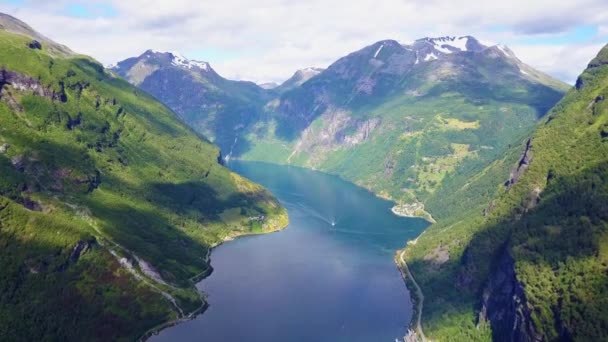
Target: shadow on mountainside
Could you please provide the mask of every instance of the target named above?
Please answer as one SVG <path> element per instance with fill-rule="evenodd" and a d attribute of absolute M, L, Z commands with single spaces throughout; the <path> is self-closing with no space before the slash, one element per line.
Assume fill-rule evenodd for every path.
<path fill-rule="evenodd" d="M 88 231 L 73 221 L 63 221 L 44 213 L 32 213 L 0 197 L 0 247 L 2 251 L 0 261 L 0 339 L 8 341 L 54 340 L 71 341 L 104 341 L 125 338 L 133 340 L 145 330 L 169 318 L 169 314 L 165 300 L 149 288 L 138 284 L 134 279 L 92 236 Z M 87 241 L 87 247 L 75 256 L 74 250 L 81 241 Z"/>
<path fill-rule="evenodd" d="M 604 162 L 575 175 L 550 179 L 546 189 L 538 197 L 536 193 L 525 194 L 524 199 L 508 213 L 497 213 L 496 217 L 509 217 L 494 224 L 490 218 L 483 227 L 475 233 L 460 256 L 451 258 L 441 266 L 434 265 L 432 259 L 416 259 L 408 263 L 425 296 L 423 323 L 426 332 L 455 323 L 464 327 L 458 332 L 467 335 L 477 324 L 478 314 L 482 308 L 490 319 L 493 332 L 493 339 L 499 341 L 513 340 L 537 332 L 546 339 L 599 340 L 608 333 L 603 327 L 607 326 L 608 318 L 608 245 L 608 163 Z M 527 304 L 531 309 L 522 308 L 513 302 L 515 294 L 521 299 L 527 297 Z M 522 328 L 522 314 L 533 331 Z M 513 331 L 517 317 L 521 331 Z M 512 256 L 515 260 L 515 265 L 507 260 Z M 505 280 L 511 272 L 513 279 Z M 525 292 L 518 292 L 521 287 Z"/>
<path fill-rule="evenodd" d="M 479 80 L 468 80 L 450 80 L 435 85 L 428 93 L 424 95 L 424 98 L 431 98 L 440 97 L 444 94 L 454 91 L 454 89 L 467 98 L 472 105 L 481 106 L 489 104 L 493 101 L 506 103 L 518 104 L 533 107 L 536 112 L 537 118 L 543 117 L 564 95 L 564 93 L 549 87 L 527 81 L 521 82 L 518 87 L 514 87 L 513 84 L 502 84 L 480 83 Z"/>

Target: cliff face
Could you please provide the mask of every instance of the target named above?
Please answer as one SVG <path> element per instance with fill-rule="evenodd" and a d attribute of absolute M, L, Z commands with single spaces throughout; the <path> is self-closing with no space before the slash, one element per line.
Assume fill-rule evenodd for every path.
<path fill-rule="evenodd" d="M 535 328 L 531 319 L 531 311 L 527 302 L 524 289 L 521 283 L 517 279 L 514 260 L 510 254 L 508 247 L 505 247 L 496 261 L 494 266 L 494 270 L 483 293 L 482 300 L 482 305 L 479 316 L 479 321 L 489 321 L 492 328 L 493 341 L 534 342 L 539 342 L 543 340 L 541 335 L 537 333 Z"/>

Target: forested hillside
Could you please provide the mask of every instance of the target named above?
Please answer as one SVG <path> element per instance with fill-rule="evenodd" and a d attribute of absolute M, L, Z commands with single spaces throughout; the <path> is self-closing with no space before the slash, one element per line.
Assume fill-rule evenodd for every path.
<path fill-rule="evenodd" d="M 97 62 L 43 38 L 25 24 L 9 16 L 1 15 L 0 36 L 0 251 L 0 339 L 8 341 L 57 340 L 135 340 L 152 327 L 190 314 L 204 308 L 204 300 L 194 286 L 194 281 L 210 272 L 209 248 L 235 235 L 271 231 L 287 226 L 286 212 L 272 196 L 261 187 L 231 172 L 218 162 L 220 154 L 218 148 L 186 126 L 170 110 L 150 96 L 107 71 Z"/>
<path fill-rule="evenodd" d="M 417 241 L 406 248 L 406 260 L 424 295 L 422 326 L 427 337 L 434 340 L 487 340 L 492 336 L 496 341 L 509 340 L 523 341 L 552 340 L 598 341 L 608 338 L 608 315 L 606 302 L 608 287 L 608 262 L 606 258 L 608 231 L 608 80 L 608 47 L 605 47 L 577 80 L 576 86 L 550 111 L 529 140 L 525 138 L 501 160 L 469 181 L 466 186 L 493 192 L 492 196 L 474 197 L 469 209 L 457 212 L 429 228 Z M 492 180 L 484 176 L 493 168 L 508 176 Z"/>

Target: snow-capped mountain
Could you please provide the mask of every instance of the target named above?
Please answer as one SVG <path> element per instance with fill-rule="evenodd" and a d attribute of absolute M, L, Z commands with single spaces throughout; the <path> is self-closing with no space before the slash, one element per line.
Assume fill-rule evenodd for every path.
<path fill-rule="evenodd" d="M 155 72 L 164 68 L 177 68 L 194 72 L 206 74 L 215 77 L 216 73 L 207 62 L 201 61 L 191 60 L 185 57 L 180 52 L 163 52 L 150 49 L 139 56 L 124 60 L 109 68 L 128 79 L 133 84 L 138 85 Z"/>
<path fill-rule="evenodd" d="M 507 46 L 483 43 L 471 36 L 423 38 L 407 44 L 392 40 L 379 41 L 341 58 L 325 69 L 309 67 L 296 71 L 292 77 L 279 86 L 263 85 L 265 89 L 250 82 L 230 81 L 217 74 L 208 63 L 191 60 L 178 53 L 149 50 L 137 57 L 120 62 L 113 70 L 155 96 L 183 117 L 185 121 L 214 141 L 228 154 L 231 150 L 235 156 L 244 153 L 255 144 L 251 137 L 255 136 L 264 141 L 265 135 L 278 137 L 289 141 L 297 138 L 317 118 L 337 111 L 352 112 L 365 108 L 371 110 L 396 99 L 432 102 L 446 94 L 456 95 L 472 103 L 484 103 L 488 101 L 509 101 L 533 106 L 541 114 L 564 89 L 563 84 L 521 62 Z M 275 130 L 269 134 L 266 129 Z"/>
<path fill-rule="evenodd" d="M 202 61 L 190 60 L 188 59 L 178 52 L 168 52 L 172 57 L 172 62 L 171 60 L 172 65 L 189 69 L 197 68 L 207 72 L 210 68 L 209 63 Z"/>
<path fill-rule="evenodd" d="M 221 76 L 206 62 L 189 59 L 177 52 L 163 52 L 152 50 L 148 50 L 139 56 L 127 59 L 118 63 L 112 70 L 154 96 L 177 113 L 189 124 L 197 129 L 224 149 L 228 151 L 234 142 L 234 130 L 242 126 L 244 122 L 254 121 L 258 118 L 255 114 L 259 112 L 268 99 L 268 92 L 252 82 L 237 81 L 227 80 Z"/>
<path fill-rule="evenodd" d="M 421 38 L 409 44 L 402 44 L 394 40 L 386 40 L 377 42 L 338 60 L 318 75 L 300 86 L 297 92 L 285 92 L 277 109 L 290 124 L 305 127 L 316 117 L 330 108 L 354 108 L 375 103 L 379 104 L 391 97 L 407 94 L 414 96 L 430 96 L 439 92 L 455 91 L 472 98 L 482 98 L 486 96 L 499 96 L 488 92 L 509 93 L 518 96 L 514 89 L 524 88 L 528 91 L 544 91 L 553 88 L 563 89 L 563 84 L 521 62 L 508 47 L 501 45 L 485 45 L 472 36 L 453 37 L 453 36 L 435 38 Z"/>

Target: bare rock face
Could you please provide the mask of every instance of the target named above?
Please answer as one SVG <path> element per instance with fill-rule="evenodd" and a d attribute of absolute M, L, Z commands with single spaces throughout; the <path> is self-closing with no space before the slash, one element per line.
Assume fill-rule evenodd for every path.
<path fill-rule="evenodd" d="M 347 111 L 335 109 L 330 109 L 321 116 L 323 123 L 320 130 L 310 127 L 303 131 L 298 149 L 300 151 L 305 151 L 317 157 L 313 158 L 316 161 L 324 158 L 327 152 L 342 147 L 352 147 L 360 144 L 370 139 L 372 132 L 379 128 L 381 124 L 381 118 L 371 118 L 366 120 L 358 119 L 354 119 Z"/>
<path fill-rule="evenodd" d="M 67 270 L 69 266 L 77 263 L 81 256 L 92 250 L 97 243 L 97 241 L 94 237 L 90 239 L 85 241 L 79 241 L 73 248 L 68 258 L 57 270 L 61 272 Z"/>
<path fill-rule="evenodd" d="M 10 145 L 5 143 L 5 144 L 0 145 L 0 154 L 3 154 L 7 152 L 10 147 Z"/>
<path fill-rule="evenodd" d="M 343 144 L 349 146 L 354 146 L 362 143 L 369 139 L 373 131 L 380 126 L 381 120 L 380 118 L 372 118 L 368 120 L 357 120 L 353 126 L 356 127 L 356 131 L 349 135 L 344 136 L 343 140 Z"/>
<path fill-rule="evenodd" d="M 517 166 L 517 167 L 512 170 L 509 178 L 504 184 L 507 188 L 511 188 L 518 180 L 523 174 L 531 161 L 532 157 L 531 151 L 532 149 L 531 139 L 528 139 L 523 153 Z"/>
<path fill-rule="evenodd" d="M 522 286 L 518 281 L 516 276 L 514 260 L 509 253 L 507 248 L 505 247 L 497 262 L 493 273 L 490 277 L 488 284 L 484 291 L 480 316 L 480 321 L 489 320 L 492 327 L 492 331 L 494 340 L 499 341 L 538 342 L 542 341 L 542 336 L 537 333 L 531 318 L 532 312 L 528 305 L 524 290 Z"/>
<path fill-rule="evenodd" d="M 4 85 L 10 85 L 17 91 L 31 91 L 35 95 L 49 98 L 63 102 L 67 102 L 67 97 L 65 93 L 63 83 L 60 83 L 60 90 L 58 91 L 49 88 L 41 84 L 40 81 L 23 74 L 2 68 L 0 71 L 0 98 L 4 97 L 4 90 L 2 89 Z"/>

